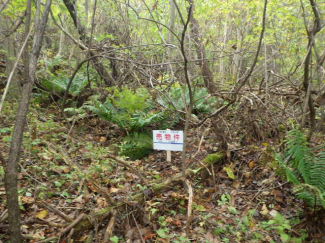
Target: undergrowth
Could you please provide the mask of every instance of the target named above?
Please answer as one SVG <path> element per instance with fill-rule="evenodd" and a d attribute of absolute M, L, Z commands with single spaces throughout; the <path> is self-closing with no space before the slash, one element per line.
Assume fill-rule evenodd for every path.
<path fill-rule="evenodd" d="M 298 198 L 305 200 L 306 204 L 316 210 L 321 208 L 325 209 L 325 202 L 324 198 L 325 194 L 325 155 L 324 146 L 320 147 L 320 152 L 315 152 L 308 142 L 307 142 L 305 134 L 299 129 L 295 128 L 287 133 L 285 141 L 285 150 L 282 156 L 278 154 L 276 157 L 285 173 L 287 180 L 294 184 L 294 191 Z"/>

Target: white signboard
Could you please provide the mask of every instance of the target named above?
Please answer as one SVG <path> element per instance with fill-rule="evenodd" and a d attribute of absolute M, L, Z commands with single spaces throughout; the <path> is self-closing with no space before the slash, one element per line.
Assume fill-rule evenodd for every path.
<path fill-rule="evenodd" d="M 178 151 L 182 151 L 183 149 L 183 131 L 162 130 L 153 130 L 153 148 L 156 150 Z"/>

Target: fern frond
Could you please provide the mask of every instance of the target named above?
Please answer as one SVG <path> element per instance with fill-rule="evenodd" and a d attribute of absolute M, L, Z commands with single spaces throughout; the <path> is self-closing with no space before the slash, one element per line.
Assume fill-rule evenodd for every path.
<path fill-rule="evenodd" d="M 294 190 L 297 195 L 298 198 L 305 200 L 307 204 L 311 207 L 318 206 L 323 206 L 325 209 L 325 202 L 323 193 L 316 187 L 312 185 L 308 184 L 302 184 L 300 185 L 295 187 Z"/>
<path fill-rule="evenodd" d="M 316 162 L 311 166 L 310 171 L 310 184 L 317 187 L 321 192 L 325 192 L 325 161 L 318 161 L 318 159 L 316 159 Z"/>
<path fill-rule="evenodd" d="M 311 152 L 308 146 L 308 144 L 305 135 L 298 129 L 293 129 L 287 134 L 286 139 L 286 145 L 288 149 L 287 152 L 293 158 L 289 162 L 294 170 L 298 171 L 302 177 L 305 183 L 309 183 L 310 177 L 310 168 L 313 163 L 314 156 Z"/>
<path fill-rule="evenodd" d="M 293 129 L 287 134 L 285 142 L 286 142 L 286 149 L 284 158 L 289 161 L 283 160 L 280 156 L 276 156 L 279 163 L 285 170 L 288 181 L 295 184 L 295 192 L 298 198 L 305 200 L 309 206 L 313 207 L 316 206 L 323 206 L 325 209 L 325 202 L 324 198 L 325 192 L 325 151 L 323 150 L 315 155 L 310 148 L 305 136 L 299 129 Z"/>
<path fill-rule="evenodd" d="M 114 111 L 115 113 L 115 108 L 109 103 L 104 103 L 106 104 L 101 103 L 98 99 L 98 96 L 92 96 L 90 101 L 86 103 L 83 107 L 84 108 L 88 109 L 97 115 L 101 118 L 105 120 L 110 121 L 112 120 L 112 115 Z"/>
<path fill-rule="evenodd" d="M 287 181 L 292 183 L 296 185 L 300 185 L 300 182 L 296 175 L 290 170 L 292 169 L 288 167 L 283 159 L 277 154 L 275 154 L 275 158 L 278 162 L 280 166 L 284 169 L 286 177 L 287 177 Z"/>

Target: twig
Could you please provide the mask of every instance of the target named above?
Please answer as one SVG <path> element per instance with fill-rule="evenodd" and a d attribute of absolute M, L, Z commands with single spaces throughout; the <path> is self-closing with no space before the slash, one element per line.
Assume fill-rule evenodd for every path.
<path fill-rule="evenodd" d="M 74 220 L 68 216 L 54 207 L 54 206 L 44 201 L 38 201 L 40 202 L 36 202 L 38 203 L 45 207 L 49 210 L 53 212 L 59 216 L 67 222 L 71 222 Z"/>
<path fill-rule="evenodd" d="M 144 240 L 141 232 L 138 224 L 134 215 L 133 211 L 132 210 L 131 214 L 136 225 L 140 238 L 142 242 L 143 243 L 145 243 L 145 240 Z"/>
<path fill-rule="evenodd" d="M 29 37 L 33 28 L 33 26 L 32 26 L 29 31 L 23 44 L 23 45 L 20 50 L 19 54 L 17 55 L 16 62 L 15 62 L 11 72 L 10 72 L 5 89 L 0 103 L 0 115 L 2 110 L 2 109 L 4 101 L 5 101 L 6 95 L 8 91 L 11 81 L 13 77 L 13 75 L 16 69 L 21 56 L 22 55 L 26 45 L 27 45 Z"/>
<path fill-rule="evenodd" d="M 47 239 L 46 239 L 35 242 L 36 243 L 45 243 L 50 242 L 54 240 L 59 239 L 55 236 Z"/>
<path fill-rule="evenodd" d="M 92 186 L 96 189 L 97 192 L 102 194 L 108 201 L 112 206 L 114 204 L 114 200 L 112 199 L 111 195 L 106 188 L 104 188 L 100 185 L 94 180 L 90 179 L 86 180 L 93 185 Z"/>
<path fill-rule="evenodd" d="M 23 166 L 24 165 L 19 164 L 24 174 L 29 177 L 33 180 L 41 185 L 46 187 L 48 185 L 44 183 L 43 183 L 32 176 L 31 176 Z"/>
<path fill-rule="evenodd" d="M 40 223 L 44 223 L 50 226 L 55 227 L 63 228 L 67 225 L 52 222 L 44 219 L 37 219 Z"/>
<path fill-rule="evenodd" d="M 141 172 L 132 166 L 130 165 L 126 162 L 110 154 L 107 154 L 106 157 L 110 158 L 121 164 L 126 167 L 133 171 L 142 181 L 143 182 L 146 184 L 148 184 L 148 182 L 146 178 L 145 179 Z"/>
<path fill-rule="evenodd" d="M 86 215 L 82 213 L 79 217 L 68 226 L 64 229 L 62 231 L 60 234 L 60 235 L 64 235 L 77 225 L 85 216 Z"/>
<path fill-rule="evenodd" d="M 71 241 L 72 237 L 74 233 L 74 228 L 72 228 L 68 236 L 67 235 L 68 243 L 72 242 L 71 243 L 74 241 Z"/>
<path fill-rule="evenodd" d="M 206 132 L 210 129 L 210 125 L 209 127 L 205 129 L 202 135 L 199 143 L 198 148 L 196 152 L 193 156 L 194 159 L 199 152 L 200 152 L 202 143 L 203 143 Z"/>
<path fill-rule="evenodd" d="M 112 213 L 112 215 L 107 226 L 105 233 L 103 242 L 105 243 L 109 243 L 109 238 L 110 238 L 112 234 L 113 228 L 116 218 L 117 211 L 115 210 L 113 210 Z"/>
<path fill-rule="evenodd" d="M 78 40 L 75 38 L 58 23 L 55 18 L 52 12 L 52 10 L 50 13 L 54 24 L 61 29 L 62 32 L 67 36 L 78 46 L 83 50 L 88 50 L 88 47 L 83 44 L 80 40 Z"/>
<path fill-rule="evenodd" d="M 8 216 L 8 209 L 6 209 L 2 214 L 0 217 L 0 223 L 6 220 Z"/>

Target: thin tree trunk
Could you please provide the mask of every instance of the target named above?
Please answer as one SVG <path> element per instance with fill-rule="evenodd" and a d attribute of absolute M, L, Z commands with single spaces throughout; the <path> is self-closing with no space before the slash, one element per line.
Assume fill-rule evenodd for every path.
<path fill-rule="evenodd" d="M 309 41 L 307 47 L 308 45 L 308 51 L 304 66 L 304 75 L 303 86 L 305 90 L 306 94 L 306 100 L 303 110 L 301 125 L 303 127 L 307 126 L 306 125 L 306 114 L 308 110 L 307 107 L 309 108 L 310 125 L 310 129 L 309 133 L 307 137 L 307 139 L 309 142 L 315 129 L 315 121 L 316 113 L 311 94 L 311 90 L 310 71 L 310 66 L 312 50 L 311 49 L 311 41 Z"/>
<path fill-rule="evenodd" d="M 79 34 L 79 36 L 80 40 L 84 41 L 87 47 L 89 44 L 89 40 L 87 40 L 85 28 L 81 23 L 80 20 L 77 15 L 76 11 L 76 7 L 74 3 L 72 1 L 68 0 L 63 0 L 64 3 L 69 12 L 70 15 Z M 93 64 L 95 69 L 107 86 L 111 86 L 114 84 L 114 80 L 112 76 L 108 73 L 105 67 L 100 61 L 98 58 L 94 58 L 92 61 Z M 89 51 L 89 55 L 91 56 L 95 56 L 97 55 L 93 51 Z"/>
<path fill-rule="evenodd" d="M 63 32 L 60 33 L 59 47 L 58 52 L 56 56 L 58 57 L 62 56 L 63 49 L 63 45 L 64 39 L 65 36 Z M 63 23 L 65 18 L 65 17 L 63 14 L 62 20 L 63 18 Z"/>
<path fill-rule="evenodd" d="M 85 0 L 85 5 L 84 3 L 85 8 L 86 22 L 86 26 L 88 26 L 89 12 L 89 0 Z"/>
<path fill-rule="evenodd" d="M 221 83 L 223 86 L 225 82 L 224 67 L 224 58 L 220 58 L 220 62 L 219 77 L 221 81 Z M 226 18 L 225 25 L 224 25 L 223 42 L 223 50 L 227 49 L 226 48 L 227 38 L 227 29 L 228 31 L 227 26 L 228 28 L 227 23 L 227 16 Z M 233 65 L 233 69 L 235 69 L 235 65 Z M 235 56 L 234 54 L 234 58 L 235 59 Z M 236 61 L 234 60 L 234 62 Z"/>
<path fill-rule="evenodd" d="M 197 56 L 199 61 L 198 62 L 200 66 L 202 75 L 204 80 L 205 86 L 207 89 L 209 93 L 215 93 L 217 90 L 217 86 L 214 84 L 213 75 L 209 66 L 209 64 L 206 58 L 205 48 L 200 33 L 200 29 L 198 21 L 194 18 L 194 5 L 193 0 L 190 0 L 191 4 L 193 4 L 193 9 L 192 13 L 190 17 L 191 29 L 191 36 L 194 40 Z"/>
<path fill-rule="evenodd" d="M 22 96 L 15 121 L 15 125 L 12 137 L 12 141 L 8 160 L 5 171 L 5 183 L 7 200 L 8 214 L 9 230 L 11 243 L 22 243 L 22 238 L 20 230 L 20 213 L 18 197 L 18 166 L 22 141 L 23 132 L 24 130 L 30 97 L 35 79 L 36 64 L 39 56 L 44 32 L 47 22 L 51 4 L 51 0 L 47 0 L 43 12 L 42 18 L 40 18 L 40 0 L 37 0 L 37 9 L 35 19 L 35 31 L 33 43 L 28 70 L 29 70 L 29 75 L 25 77 L 22 89 Z M 30 8 L 30 0 L 27 2 L 27 8 Z"/>

